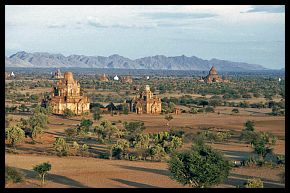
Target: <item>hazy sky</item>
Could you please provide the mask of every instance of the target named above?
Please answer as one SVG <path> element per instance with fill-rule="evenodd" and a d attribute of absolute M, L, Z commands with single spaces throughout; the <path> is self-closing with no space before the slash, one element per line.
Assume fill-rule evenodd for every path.
<path fill-rule="evenodd" d="M 73 54 L 109 56 L 115 53 L 132 59 L 148 56 L 158 55 L 175 56 L 179 55 L 196 56 L 205 59 L 215 58 L 234 61 L 260 64 L 267 68 L 279 69 L 285 67 L 285 6 L 254 6 L 240 5 L 228 6 L 220 5 L 212 6 L 206 5 L 164 6 L 138 6 L 134 5 L 128 6 L 71 6 L 19 6 L 5 5 L 5 50 L 7 57 L 18 51 L 60 53 L 66 56 Z"/>

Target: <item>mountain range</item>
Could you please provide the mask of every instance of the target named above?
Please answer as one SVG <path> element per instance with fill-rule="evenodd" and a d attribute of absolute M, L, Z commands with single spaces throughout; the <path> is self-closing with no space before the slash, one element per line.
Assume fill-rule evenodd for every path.
<path fill-rule="evenodd" d="M 263 70 L 267 70 L 267 68 L 257 64 L 251 64 L 240 62 L 235 62 L 223 60 L 216 59 L 206 60 L 199 58 L 195 56 L 188 57 L 184 55 L 180 56 L 167 57 L 163 55 L 159 55 L 141 58 L 133 60 L 116 54 L 107 57 L 101 56 L 70 55 L 67 57 L 61 54 L 53 54 L 41 52 L 28 53 L 24 51 L 22 51 L 14 54 L 9 57 L 5 57 L 5 67 L 16 67 L 39 68 L 57 68 L 68 67 L 91 68 L 105 68 L 138 69 L 168 70 L 187 70 L 208 71 L 213 65 L 219 71 L 240 71 Z"/>

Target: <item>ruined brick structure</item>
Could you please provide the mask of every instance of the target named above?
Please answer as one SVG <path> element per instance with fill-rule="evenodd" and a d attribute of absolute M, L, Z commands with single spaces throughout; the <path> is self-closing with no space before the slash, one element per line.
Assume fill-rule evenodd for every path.
<path fill-rule="evenodd" d="M 108 82 L 109 80 L 109 79 L 104 73 L 103 75 L 99 77 L 99 80 L 102 82 Z"/>
<path fill-rule="evenodd" d="M 53 113 L 56 114 L 63 114 L 66 108 L 70 109 L 73 113 L 77 115 L 81 115 L 82 113 L 89 112 L 89 107 L 90 105 L 89 100 L 86 96 L 82 96 L 80 92 L 80 86 L 79 82 L 73 79 L 73 74 L 70 72 L 65 72 L 64 74 L 64 78 L 60 79 L 57 83 L 53 90 L 52 96 L 49 102 L 53 109 Z"/>
<path fill-rule="evenodd" d="M 161 99 L 153 94 L 150 89 L 149 85 L 146 85 L 145 90 L 139 94 L 139 96 L 134 97 L 132 100 L 128 101 L 127 102 L 129 106 L 129 110 L 138 114 L 144 114 L 142 113 L 151 114 L 160 114 L 161 112 Z"/>

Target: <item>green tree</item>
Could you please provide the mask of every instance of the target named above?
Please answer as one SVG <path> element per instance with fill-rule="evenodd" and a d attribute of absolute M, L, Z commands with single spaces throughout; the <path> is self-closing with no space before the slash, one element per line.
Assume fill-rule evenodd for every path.
<path fill-rule="evenodd" d="M 93 108 L 93 117 L 94 121 L 98 120 L 99 121 L 102 117 L 101 113 L 100 108 L 96 107 L 97 108 Z"/>
<path fill-rule="evenodd" d="M 33 142 L 34 142 L 39 135 L 43 133 L 43 130 L 49 128 L 47 127 L 48 121 L 48 116 L 45 114 L 40 112 L 36 112 L 28 119 L 21 119 L 21 122 L 17 125 L 20 127 L 32 138 Z"/>
<path fill-rule="evenodd" d="M 45 181 L 45 176 L 51 169 L 51 164 L 49 162 L 45 162 L 45 163 L 40 164 L 33 167 L 33 170 L 38 173 L 39 176 L 41 180 L 41 184 L 44 185 Z"/>
<path fill-rule="evenodd" d="M 17 144 L 23 141 L 25 137 L 25 133 L 20 127 L 16 126 L 10 126 L 12 127 L 5 128 L 5 138 L 8 142 L 9 143 L 15 148 Z"/>
<path fill-rule="evenodd" d="M 66 142 L 64 138 L 60 137 L 58 137 L 53 145 L 53 147 L 56 152 L 58 156 L 67 156 L 69 152 L 70 149 L 68 144 Z"/>
<path fill-rule="evenodd" d="M 185 152 L 178 153 L 172 157 L 168 163 L 169 169 L 171 173 L 171 178 L 175 180 L 184 185 L 188 185 L 191 187 L 201 188 L 208 187 L 222 183 L 228 176 L 231 168 L 231 165 L 228 160 L 225 159 L 221 153 L 213 149 L 209 146 L 201 145 L 203 146 L 195 146 L 191 150 L 183 151 Z"/>
<path fill-rule="evenodd" d="M 256 130 L 255 129 L 254 127 L 255 125 L 253 121 L 247 120 L 249 121 L 246 121 L 245 125 L 244 123 L 245 129 L 245 130 L 252 131 Z"/>
<path fill-rule="evenodd" d="M 122 159 L 127 155 L 129 146 L 129 142 L 127 140 L 123 139 L 119 139 L 116 144 L 114 144 L 111 148 L 111 157 L 114 157 L 118 159 Z"/>
<path fill-rule="evenodd" d="M 143 133 L 141 132 L 147 128 L 144 126 L 144 122 L 139 121 L 135 122 L 126 122 L 126 121 L 122 124 L 124 125 L 125 135 L 126 139 L 128 139 L 130 143 L 131 144 L 132 144 L 134 140 L 137 135 Z"/>
<path fill-rule="evenodd" d="M 257 135 L 259 136 L 253 141 L 253 148 L 256 154 L 257 153 L 261 158 L 265 159 L 265 158 L 267 155 L 272 153 L 272 146 L 275 145 L 277 139 L 273 134 L 266 132 L 261 132 Z"/>
<path fill-rule="evenodd" d="M 163 147 L 159 144 L 158 145 L 150 146 L 149 149 L 149 155 L 151 158 L 151 160 L 161 161 L 162 158 L 165 157 L 166 153 Z"/>

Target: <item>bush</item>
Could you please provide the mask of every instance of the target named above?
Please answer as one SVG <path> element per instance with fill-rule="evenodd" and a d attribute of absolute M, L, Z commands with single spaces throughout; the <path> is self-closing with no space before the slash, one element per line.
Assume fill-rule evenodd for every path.
<path fill-rule="evenodd" d="M 277 155 L 276 158 L 276 163 L 279 165 L 285 165 L 285 156 L 283 155 Z"/>
<path fill-rule="evenodd" d="M 73 140 L 78 134 L 77 128 L 68 128 L 66 129 L 65 130 L 65 134 L 68 140 Z"/>
<path fill-rule="evenodd" d="M 11 126 L 13 127 L 6 128 L 5 131 L 5 138 L 8 142 L 9 143 L 15 148 L 16 144 L 17 144 L 23 141 L 25 137 L 25 133 L 22 129 L 17 126 Z"/>
<path fill-rule="evenodd" d="M 244 183 L 244 187 L 247 188 L 263 188 L 263 181 L 259 178 L 251 178 L 253 179 L 248 179 L 247 182 Z"/>
<path fill-rule="evenodd" d="M 246 160 L 242 161 L 241 165 L 245 166 L 252 167 L 256 166 L 258 162 L 257 162 L 256 158 L 251 156 L 252 157 L 250 157 Z"/>
<path fill-rule="evenodd" d="M 209 106 L 205 108 L 205 112 L 208 112 L 206 113 L 211 112 L 213 112 L 211 113 L 215 112 L 214 108 L 210 106 Z"/>
<path fill-rule="evenodd" d="M 75 114 L 69 109 L 67 107 L 64 111 L 63 116 L 67 118 L 70 117 L 74 116 Z"/>
<path fill-rule="evenodd" d="M 128 141 L 124 139 L 119 139 L 121 140 L 118 140 L 116 144 L 112 146 L 111 150 L 111 154 L 113 158 L 114 157 L 118 159 L 120 159 L 124 158 L 127 154 L 129 146 L 129 142 Z"/>
<path fill-rule="evenodd" d="M 9 183 L 19 183 L 23 181 L 23 175 L 15 169 L 6 165 L 5 166 L 5 185 Z"/>
<path fill-rule="evenodd" d="M 233 111 L 231 112 L 235 113 L 239 113 L 239 109 L 235 108 L 231 110 Z"/>
<path fill-rule="evenodd" d="M 171 178 L 179 182 L 184 185 L 188 185 L 191 187 L 195 187 L 199 188 L 208 187 L 222 183 L 228 176 L 231 168 L 230 162 L 225 159 L 220 152 L 213 149 L 209 146 L 201 145 L 203 146 L 195 146 L 190 150 L 178 153 L 172 157 L 168 163 L 169 169 L 171 173 Z"/>

